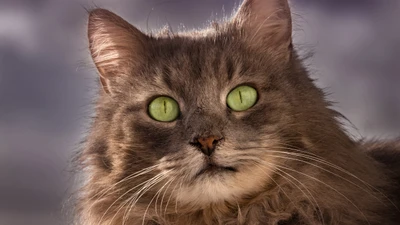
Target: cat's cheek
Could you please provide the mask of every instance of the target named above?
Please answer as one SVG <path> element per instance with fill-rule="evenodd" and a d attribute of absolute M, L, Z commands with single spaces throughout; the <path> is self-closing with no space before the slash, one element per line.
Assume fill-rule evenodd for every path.
<path fill-rule="evenodd" d="M 161 171 L 166 172 L 167 176 L 176 180 L 182 180 L 187 179 L 191 180 L 198 172 L 202 168 L 204 164 L 204 159 L 201 153 L 188 148 L 178 152 L 164 156 L 158 162 L 158 169 Z"/>

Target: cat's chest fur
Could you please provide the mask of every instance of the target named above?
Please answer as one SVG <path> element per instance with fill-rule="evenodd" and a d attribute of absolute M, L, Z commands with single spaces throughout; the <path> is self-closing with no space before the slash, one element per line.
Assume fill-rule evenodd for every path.
<path fill-rule="evenodd" d="M 299 181 L 295 173 L 288 173 L 285 179 L 276 178 L 276 184 L 255 196 L 248 196 L 249 198 L 241 202 L 223 202 L 219 204 L 214 204 L 206 206 L 202 209 L 188 211 L 187 207 L 176 205 L 169 208 L 166 206 L 165 211 L 161 210 L 147 210 L 146 215 L 143 215 L 143 210 L 139 210 L 138 214 L 127 220 L 131 224 L 178 225 L 184 225 L 188 224 L 193 225 L 211 225 L 216 224 L 225 225 L 232 224 L 251 225 L 255 224 L 270 225 L 320 225 L 324 224 L 335 225 L 356 225 L 363 224 L 378 225 L 382 224 L 389 225 L 393 225 L 398 224 L 399 214 L 394 206 L 399 203 L 398 198 L 392 198 L 391 192 L 382 193 L 369 190 L 361 190 L 357 188 L 351 189 L 342 189 L 338 186 L 334 186 L 336 182 L 342 182 L 342 178 L 336 180 L 333 178 L 320 179 L 318 184 L 311 185 L 306 181 Z M 148 205 L 141 206 L 148 209 Z M 396 191 L 396 189 L 391 189 L 391 191 Z M 289 180 L 288 177 L 294 178 Z M 357 195 L 353 195 L 356 191 Z"/>

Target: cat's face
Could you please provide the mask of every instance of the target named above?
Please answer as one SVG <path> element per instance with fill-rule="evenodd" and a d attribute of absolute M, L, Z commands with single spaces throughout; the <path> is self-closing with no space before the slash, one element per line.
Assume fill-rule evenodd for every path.
<path fill-rule="evenodd" d="M 203 40 L 176 42 L 169 40 L 159 44 L 153 43 L 154 51 L 152 57 L 148 59 L 141 76 L 133 76 L 127 86 L 122 88 L 125 92 L 118 94 L 125 100 L 117 107 L 128 110 L 117 117 L 115 122 L 130 139 L 121 139 L 123 143 L 135 145 L 129 151 L 145 152 L 151 160 L 151 165 L 156 165 L 168 177 L 181 184 L 179 194 L 181 201 L 201 201 L 208 202 L 225 200 L 255 191 L 262 186 L 271 174 L 267 162 L 273 165 L 275 161 L 265 149 L 271 149 L 280 143 L 279 129 L 289 122 L 290 106 L 284 90 L 277 87 L 282 85 L 286 79 L 283 71 L 272 69 L 273 65 L 262 65 L 260 57 L 254 56 L 239 42 L 227 42 L 221 39 L 215 40 L 209 38 Z M 159 96 L 167 96 L 175 100 L 179 106 L 179 115 L 175 120 L 168 122 L 161 122 L 151 117 L 149 105 Z M 254 88 L 257 93 L 255 105 L 243 111 L 235 111 L 227 105 L 228 94 L 236 88 L 244 85 Z M 128 160 L 135 164 L 135 157 Z M 201 143 L 201 138 L 206 139 Z"/>
<path fill-rule="evenodd" d="M 301 68 L 291 47 L 290 16 L 287 4 L 280 6 L 274 1 L 246 1 L 235 18 L 226 24 L 214 30 L 173 36 L 148 37 L 115 15 L 103 10 L 92 11 L 89 27 L 92 55 L 101 75 L 101 81 L 106 92 L 101 98 L 94 145 L 97 144 L 99 165 L 104 167 L 105 175 L 112 184 L 136 173 L 135 179 L 123 183 L 125 190 L 141 189 L 145 182 L 156 190 L 164 191 L 181 203 L 197 205 L 236 200 L 255 193 L 273 181 L 276 165 L 285 163 L 284 158 L 274 154 L 284 148 L 299 148 L 303 140 L 299 120 L 308 111 L 313 111 L 309 106 L 302 108 L 301 103 L 309 99 L 307 95 L 319 94 Z M 229 93 L 242 86 L 252 89 L 251 104 L 238 110 L 229 103 Z M 164 122 L 154 116 L 150 105 L 160 96 L 169 98 L 162 107 L 166 115 L 172 107 L 179 112 Z M 322 99 L 317 96 L 317 100 L 311 104 L 311 108 L 321 106 Z M 281 11 L 278 15 L 272 14 L 277 9 Z M 242 91 L 239 97 L 242 102 Z"/>

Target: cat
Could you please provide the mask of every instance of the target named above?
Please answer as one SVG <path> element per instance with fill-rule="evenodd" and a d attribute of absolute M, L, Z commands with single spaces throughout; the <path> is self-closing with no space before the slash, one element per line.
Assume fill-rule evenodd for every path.
<path fill-rule="evenodd" d="M 81 225 L 110 224 L 159 224 L 167 225 L 236 224 L 296 225 L 300 224 L 349 225 L 357 224 L 392 225 L 400 223 L 399 199 L 400 169 L 400 140 L 386 141 L 356 141 L 349 137 L 340 123 L 341 115 L 332 109 L 322 90 L 314 84 L 292 44 L 292 22 L 289 4 L 286 0 L 245 0 L 232 18 L 203 30 L 171 34 L 166 31 L 156 35 L 146 35 L 117 15 L 104 9 L 90 10 L 88 27 L 89 49 L 100 76 L 101 87 L 95 117 L 85 145 L 77 159 L 85 181 L 80 190 L 76 208 L 76 223 Z"/>

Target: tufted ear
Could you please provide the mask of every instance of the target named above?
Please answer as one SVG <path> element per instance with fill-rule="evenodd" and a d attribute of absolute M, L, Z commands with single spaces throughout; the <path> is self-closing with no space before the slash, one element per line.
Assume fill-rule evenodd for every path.
<path fill-rule="evenodd" d="M 134 71 L 135 67 L 142 63 L 148 37 L 133 26 L 115 14 L 105 9 L 96 9 L 90 12 L 88 26 L 88 30 L 89 46 L 92 58 L 98 70 L 103 88 L 106 92 L 112 94 L 115 83 L 124 76 L 129 76 Z"/>
<path fill-rule="evenodd" d="M 233 22 L 239 25 L 243 29 L 245 37 L 248 39 L 248 42 L 258 48 L 268 45 L 268 47 L 274 46 L 279 48 L 282 50 L 287 50 L 292 47 L 292 28 L 290 8 L 287 0 L 244 0 L 238 11 L 233 19 Z"/>

